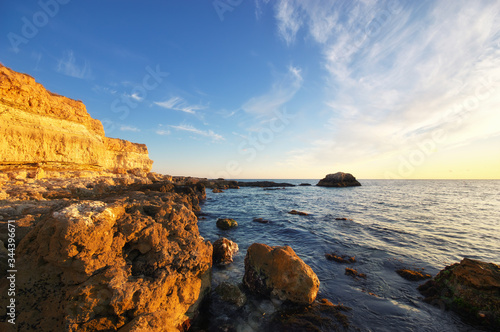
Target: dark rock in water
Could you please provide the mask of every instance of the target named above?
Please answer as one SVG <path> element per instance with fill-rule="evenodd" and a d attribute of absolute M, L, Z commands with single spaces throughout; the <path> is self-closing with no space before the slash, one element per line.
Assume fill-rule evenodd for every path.
<path fill-rule="evenodd" d="M 239 181 L 238 184 L 241 187 L 294 187 L 295 185 L 288 183 L 278 183 L 271 181 Z"/>
<path fill-rule="evenodd" d="M 332 260 L 337 262 L 340 263 L 355 263 L 356 261 L 356 260 L 354 256 L 350 257 L 345 255 L 338 255 L 334 253 L 330 253 L 329 255 L 328 253 L 324 255 L 328 260 Z"/>
<path fill-rule="evenodd" d="M 338 172 L 334 174 L 329 174 L 323 179 L 318 182 L 317 186 L 330 187 L 344 187 L 357 186 L 361 186 L 361 185 L 352 174 L 348 173 Z"/>
<path fill-rule="evenodd" d="M 500 266 L 492 263 L 488 263 L 472 259 L 464 258 L 461 262 L 448 266 L 437 274 L 433 279 L 418 287 L 418 289 L 425 297 L 424 301 L 456 312 L 460 315 L 467 321 L 473 324 L 480 324 L 492 330 L 500 331 Z"/>
<path fill-rule="evenodd" d="M 242 307 L 246 303 L 247 299 L 246 295 L 244 294 L 238 286 L 227 282 L 223 282 L 216 287 L 215 292 L 220 298 L 223 301 L 233 304 L 238 307 Z"/>
<path fill-rule="evenodd" d="M 243 280 L 244 285 L 252 292 L 266 296 L 272 296 L 277 297 L 281 300 L 288 300 L 296 303 L 307 304 L 313 303 L 319 289 L 320 282 L 313 270 L 298 257 L 291 247 L 287 246 L 279 247 L 280 246 L 271 247 L 264 244 L 254 243 L 248 248 L 245 260 L 245 274 Z"/>
<path fill-rule="evenodd" d="M 214 193 L 223 193 L 224 191 L 222 189 L 218 188 L 215 188 L 211 191 Z"/>
<path fill-rule="evenodd" d="M 345 270 L 345 274 L 351 276 L 355 278 L 362 278 L 366 279 L 366 274 L 362 273 L 360 273 L 356 270 L 351 268 L 346 268 Z"/>
<path fill-rule="evenodd" d="M 229 264 L 233 261 L 233 255 L 239 250 L 238 245 L 234 242 L 228 239 L 224 238 L 220 238 L 214 242 L 213 247 L 213 264 L 221 266 Z"/>
<path fill-rule="evenodd" d="M 400 276 L 408 280 L 413 281 L 418 281 L 428 279 L 432 277 L 430 274 L 423 274 L 422 272 L 408 269 L 400 269 L 396 271 Z"/>
<path fill-rule="evenodd" d="M 302 183 L 298 186 L 311 186 L 311 184 L 309 183 Z"/>
<path fill-rule="evenodd" d="M 351 308 L 341 305 L 335 305 L 326 299 L 322 299 L 308 306 L 287 305 L 287 306 L 275 314 L 265 329 L 267 331 L 312 331 L 316 332 L 327 331 L 345 331 L 349 326 L 349 319 L 343 312 L 351 311 Z"/>
<path fill-rule="evenodd" d="M 289 214 L 298 215 L 304 216 L 308 215 L 308 213 L 300 211 L 294 210 L 290 210 L 292 211 L 288 212 Z"/>
<path fill-rule="evenodd" d="M 238 226 L 237 222 L 233 219 L 227 218 L 219 218 L 216 223 L 216 226 L 221 229 L 223 230 L 227 230 L 231 228 L 236 227 Z"/>
<path fill-rule="evenodd" d="M 339 218 L 335 218 L 335 220 L 340 221 L 353 221 L 353 220 L 348 218 L 342 217 L 337 217 Z"/>
<path fill-rule="evenodd" d="M 265 224 L 269 223 L 269 221 L 262 218 L 254 218 L 253 221 L 256 222 L 260 223 Z"/>

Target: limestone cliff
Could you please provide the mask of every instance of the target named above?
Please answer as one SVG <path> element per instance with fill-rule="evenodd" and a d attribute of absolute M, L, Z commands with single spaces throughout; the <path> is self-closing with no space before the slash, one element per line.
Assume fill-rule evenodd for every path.
<path fill-rule="evenodd" d="M 67 170 L 83 170 L 121 172 L 130 171 L 150 172 L 153 162 L 149 159 L 146 145 L 105 137 L 103 127 L 100 121 L 94 119 L 87 113 L 85 105 L 80 101 L 73 100 L 50 92 L 28 75 L 16 72 L 0 64 L 0 170 L 10 170 L 21 169 L 34 170 L 41 169 L 50 171 Z"/>

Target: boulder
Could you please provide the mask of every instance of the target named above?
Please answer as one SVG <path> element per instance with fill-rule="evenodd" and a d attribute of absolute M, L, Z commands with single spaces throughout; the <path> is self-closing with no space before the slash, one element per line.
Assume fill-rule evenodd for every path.
<path fill-rule="evenodd" d="M 216 226 L 221 229 L 223 230 L 227 230 L 238 226 L 238 224 L 234 219 L 226 218 L 219 218 L 216 223 Z"/>
<path fill-rule="evenodd" d="M 473 324 L 480 324 L 494 330 L 500 330 L 500 266 L 492 263 L 488 263 L 472 259 L 464 258 L 461 262 L 448 266 L 437 274 L 435 277 L 419 287 L 419 290 L 425 297 L 424 301 L 447 309 L 451 309 Z"/>
<path fill-rule="evenodd" d="M 313 270 L 298 257 L 291 247 L 287 246 L 279 246 L 271 247 L 267 245 L 258 243 L 254 243 L 248 248 L 245 260 L 245 272 L 243 280 L 244 285 L 249 288 L 252 292 L 267 296 L 275 296 L 282 300 L 288 300 L 296 303 L 307 304 L 311 304 L 315 300 L 320 284 L 319 280 Z"/>
<path fill-rule="evenodd" d="M 214 242 L 213 247 L 213 264 L 221 266 L 229 264 L 233 261 L 233 255 L 239 250 L 238 245 L 234 242 L 228 239 L 224 238 L 220 238 Z"/>
<path fill-rule="evenodd" d="M 357 186 L 361 186 L 361 185 L 352 174 L 348 173 L 338 172 L 333 174 L 329 174 L 324 178 L 318 182 L 317 186 L 330 187 L 344 187 Z"/>
<path fill-rule="evenodd" d="M 220 298 L 223 301 L 233 304 L 238 307 L 242 307 L 246 303 L 247 299 L 246 295 L 242 291 L 238 286 L 227 282 L 223 282 L 215 288 L 215 292 Z"/>

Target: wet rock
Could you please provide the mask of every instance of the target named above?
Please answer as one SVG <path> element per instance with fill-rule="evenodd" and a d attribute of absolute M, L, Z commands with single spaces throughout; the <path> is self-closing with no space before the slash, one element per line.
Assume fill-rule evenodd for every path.
<path fill-rule="evenodd" d="M 340 221 L 353 221 L 353 220 L 348 218 L 342 217 L 339 217 L 335 218 L 335 220 Z"/>
<path fill-rule="evenodd" d="M 345 331 L 349 326 L 349 318 L 344 314 L 352 309 L 342 305 L 335 305 L 325 298 L 315 302 L 311 305 L 305 306 L 296 306 L 290 305 L 286 306 L 275 315 L 269 323 L 265 330 L 268 331 L 311 331 L 315 332 L 330 331 Z"/>
<path fill-rule="evenodd" d="M 318 182 L 317 186 L 330 187 L 344 187 L 357 186 L 361 186 L 361 185 L 352 174 L 348 173 L 338 172 L 333 174 L 329 174 L 324 178 Z"/>
<path fill-rule="evenodd" d="M 216 226 L 221 229 L 224 230 L 228 230 L 230 229 L 238 226 L 238 224 L 234 219 L 226 218 L 219 218 L 216 223 Z"/>
<path fill-rule="evenodd" d="M 396 272 L 402 277 L 405 279 L 412 281 L 418 281 L 428 279 L 432 277 L 430 274 L 425 274 L 419 271 L 408 269 L 398 269 Z"/>
<path fill-rule="evenodd" d="M 311 184 L 309 183 L 303 183 L 299 184 L 299 186 L 311 186 Z"/>
<path fill-rule="evenodd" d="M 500 330 L 500 266 L 492 263 L 488 263 L 472 259 L 464 258 L 461 262 L 448 266 L 437 274 L 433 279 L 418 287 L 418 289 L 425 297 L 424 301 L 441 307 L 450 309 L 456 312 L 460 315 L 467 321 L 473 324 L 480 324 L 492 330 Z"/>
<path fill-rule="evenodd" d="M 214 242 L 213 247 L 213 264 L 216 265 L 221 266 L 229 264 L 233 261 L 233 256 L 239 249 L 237 244 L 232 241 L 225 238 L 220 238 Z"/>
<path fill-rule="evenodd" d="M 242 307 L 246 303 L 247 299 L 246 295 L 242 291 L 238 286 L 227 282 L 223 282 L 216 287 L 215 292 L 220 298 L 221 300 L 232 304 L 238 307 Z"/>
<path fill-rule="evenodd" d="M 349 276 L 351 276 L 355 278 L 362 278 L 366 279 L 366 274 L 362 273 L 360 273 L 356 270 L 351 268 L 346 268 L 345 270 L 345 274 Z"/>
<path fill-rule="evenodd" d="M 354 256 L 350 257 L 345 255 L 337 255 L 336 253 L 332 253 L 328 254 L 328 253 L 324 255 L 328 260 L 332 260 L 337 262 L 340 263 L 355 263 L 356 261 L 355 257 Z"/>
<path fill-rule="evenodd" d="M 287 246 L 279 247 L 271 247 L 264 244 L 254 243 L 248 248 L 245 260 L 245 274 L 243 280 L 244 285 L 249 288 L 252 292 L 267 296 L 275 296 L 282 300 L 287 300 L 298 303 L 309 304 L 315 300 L 320 284 L 319 280 L 313 270 L 298 257 L 291 247 Z"/>
<path fill-rule="evenodd" d="M 224 191 L 223 190 L 218 188 L 215 188 L 211 191 L 214 193 L 223 193 Z"/>
<path fill-rule="evenodd" d="M 253 221 L 256 222 L 260 223 L 265 224 L 269 223 L 269 221 L 262 218 L 254 218 Z"/>
<path fill-rule="evenodd" d="M 292 210 L 288 212 L 289 214 L 296 215 L 307 216 L 308 214 L 308 213 L 300 211 L 294 210 Z"/>

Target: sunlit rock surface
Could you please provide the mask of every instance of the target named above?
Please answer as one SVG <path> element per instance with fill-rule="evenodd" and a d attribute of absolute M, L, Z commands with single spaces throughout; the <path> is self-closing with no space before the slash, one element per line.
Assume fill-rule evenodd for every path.
<path fill-rule="evenodd" d="M 245 274 L 243 280 L 244 284 L 253 292 L 269 296 L 275 296 L 281 300 L 287 300 L 298 303 L 309 304 L 315 300 L 319 289 L 320 282 L 313 270 L 298 257 L 291 247 L 287 246 L 279 247 L 271 247 L 264 244 L 254 243 L 248 248 L 245 260 Z"/>
<path fill-rule="evenodd" d="M 194 183 L 173 183 L 156 175 L 147 178 L 124 174 L 113 177 L 40 180 L 8 180 L 1 186 L 8 198 L 0 200 L 0 234 L 2 242 L 7 243 L 7 220 L 15 220 L 17 248 L 16 310 L 18 314 L 16 324 L 18 331 L 174 331 L 188 324 L 195 314 L 201 297 L 208 292 L 210 270 L 212 262 L 212 246 L 199 235 L 195 210 L 199 210 L 199 200 L 205 196 L 204 188 Z M 0 316 L 5 317 L 8 286 L 4 268 L 0 280 Z"/>

